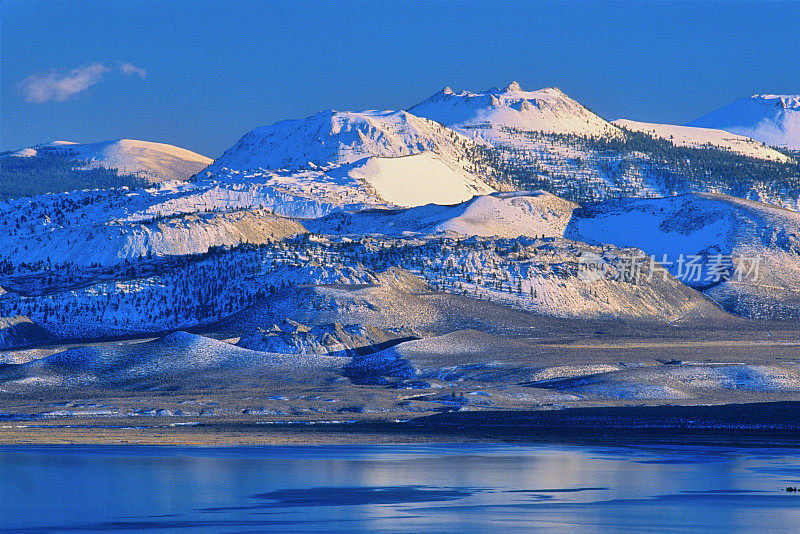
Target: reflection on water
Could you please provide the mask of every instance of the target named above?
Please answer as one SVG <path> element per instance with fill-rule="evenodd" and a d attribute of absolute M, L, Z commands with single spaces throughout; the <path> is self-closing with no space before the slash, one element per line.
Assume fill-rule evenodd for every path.
<path fill-rule="evenodd" d="M 800 456 L 797 450 L 690 447 L 609 448 L 569 446 L 434 445 L 418 446 L 203 448 L 146 447 L 0 447 L 0 530 L 15 532 L 122 531 L 250 532 L 261 531 L 455 531 L 548 529 L 560 532 L 699 532 L 745 530 L 792 532 L 800 525 L 800 496 L 780 490 L 800 484 Z"/>

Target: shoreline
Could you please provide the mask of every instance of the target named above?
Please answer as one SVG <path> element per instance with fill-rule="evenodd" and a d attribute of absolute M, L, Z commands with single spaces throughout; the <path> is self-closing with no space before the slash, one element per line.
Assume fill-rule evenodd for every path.
<path fill-rule="evenodd" d="M 532 411 L 494 411 L 448 412 L 400 421 L 370 418 L 297 420 L 293 421 L 259 421 L 228 417 L 204 421 L 189 417 L 150 418 L 81 418 L 73 417 L 0 419 L 0 447 L 35 445 L 128 445 L 220 447 L 274 445 L 330 445 L 452 443 L 565 444 L 604 444 L 608 445 L 673 444 L 742 447 L 800 447 L 800 401 L 692 406 L 663 405 L 659 406 L 590 407 Z"/>

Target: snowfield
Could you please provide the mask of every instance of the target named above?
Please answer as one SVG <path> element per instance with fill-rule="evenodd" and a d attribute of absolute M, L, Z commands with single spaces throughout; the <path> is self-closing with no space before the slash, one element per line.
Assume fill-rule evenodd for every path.
<path fill-rule="evenodd" d="M 409 156 L 390 158 L 369 157 L 362 165 L 353 168 L 349 173 L 351 177 L 362 180 L 375 190 L 377 197 L 390 204 L 406 207 L 420 206 L 426 204 L 451 204 L 463 201 L 477 195 L 484 195 L 495 191 L 492 187 L 461 169 L 440 159 L 432 153 L 427 152 Z"/>

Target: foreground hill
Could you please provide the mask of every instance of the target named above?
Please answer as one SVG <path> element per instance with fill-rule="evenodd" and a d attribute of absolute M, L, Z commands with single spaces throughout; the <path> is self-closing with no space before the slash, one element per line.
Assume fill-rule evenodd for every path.
<path fill-rule="evenodd" d="M 47 342 L 55 339 L 49 332 L 32 322 L 29 318 L 22 316 L 13 316 L 11 317 L 0 317 L 0 349 L 11 349 L 20 347 L 31 346 Z M 0 364 L 4 362 L 0 359 Z"/>
<path fill-rule="evenodd" d="M 782 95 L 762 94 L 739 99 L 732 103 L 690 122 L 688 126 L 693 126 L 719 129 L 753 138 L 770 146 L 776 146 L 800 151 L 800 95 Z"/>

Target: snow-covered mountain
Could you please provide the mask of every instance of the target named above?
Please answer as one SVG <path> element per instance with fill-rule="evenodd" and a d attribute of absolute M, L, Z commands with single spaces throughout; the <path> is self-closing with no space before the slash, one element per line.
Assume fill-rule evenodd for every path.
<path fill-rule="evenodd" d="M 770 146 L 785 147 L 794 150 L 800 150 L 800 95 L 784 95 L 762 94 L 739 99 L 732 103 L 692 121 L 688 125 L 693 126 L 719 129 L 753 138 Z"/>
<path fill-rule="evenodd" d="M 800 214 L 782 208 L 724 195 L 703 193 L 656 199 L 630 199 L 610 200 L 587 205 L 575 213 L 564 235 L 569 238 L 596 244 L 607 243 L 625 247 L 636 247 L 651 255 L 674 275 L 688 285 L 701 289 L 731 312 L 752 317 L 779 319 L 800 319 Z"/>
<path fill-rule="evenodd" d="M 786 162 L 791 159 L 784 154 L 766 146 L 762 143 L 745 136 L 718 129 L 641 122 L 624 119 L 613 120 L 614 125 L 625 128 L 632 131 L 641 132 L 657 137 L 669 140 L 677 146 L 684 146 L 696 148 L 702 148 L 710 146 L 726 149 L 747 156 L 762 159 L 781 162 Z"/>
<path fill-rule="evenodd" d="M 281 121 L 271 125 L 258 128 L 246 134 L 208 168 L 208 172 L 215 173 L 223 168 L 241 170 L 326 167 L 354 162 L 372 156 L 389 158 L 416 154 L 427 151 L 436 153 L 449 161 L 456 161 L 463 155 L 460 146 L 467 140 L 435 123 L 403 111 L 374 111 L 352 112 L 327 110 L 303 119 Z"/>
<path fill-rule="evenodd" d="M 27 148 L 8 154 L 10 156 L 35 157 L 45 154 L 58 155 L 71 159 L 87 162 L 87 168 L 116 168 L 120 174 L 134 174 L 147 183 L 155 183 L 172 180 L 185 180 L 212 163 L 211 159 L 186 149 L 167 144 L 128 139 L 82 144 L 65 141 L 59 141 Z"/>
<path fill-rule="evenodd" d="M 237 180 L 241 172 L 261 175 L 280 174 L 282 187 L 290 187 L 291 175 L 297 176 L 300 183 L 309 172 L 317 176 L 316 180 L 324 189 L 326 183 L 337 189 L 341 198 L 352 196 L 347 190 L 369 198 L 368 203 L 409 207 L 431 203 L 458 203 L 475 195 L 489 193 L 495 190 L 468 169 L 470 165 L 466 151 L 472 141 L 432 121 L 414 116 L 406 112 L 383 111 L 345 112 L 329 110 L 304 119 L 283 121 L 250 131 L 201 174 L 210 179 Z"/>
<path fill-rule="evenodd" d="M 446 87 L 426 100 L 408 109 L 410 113 L 436 121 L 468 136 L 495 144 L 515 144 L 512 129 L 526 132 L 565 133 L 589 136 L 601 136 L 615 133 L 618 129 L 566 95 L 559 88 L 547 88 L 535 91 L 524 91 L 517 82 L 513 82 L 503 89 L 493 88 L 475 93 L 467 91 L 456 92 Z"/>
<path fill-rule="evenodd" d="M 180 183 L 167 182 L 133 190 L 121 188 L 98 191 L 76 191 L 0 202 L 0 241 L 4 246 L 4 259 L 15 262 L 70 261 L 81 264 L 99 263 L 109 265 L 143 256 L 201 253 L 214 246 L 237 244 L 241 242 L 260 243 L 302 231 L 302 226 L 289 220 L 286 225 L 275 215 L 305 219 L 320 217 L 335 211 L 358 211 L 370 208 L 392 208 L 423 205 L 428 203 L 453 204 L 481 195 L 492 193 L 494 189 L 456 165 L 452 165 L 432 153 L 426 152 L 410 156 L 391 158 L 370 158 L 329 168 L 243 172 L 227 170 L 223 175 Z"/>

